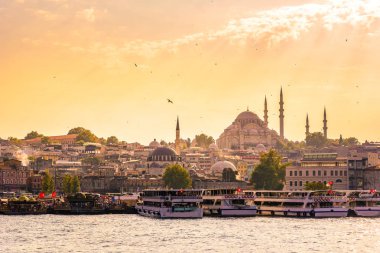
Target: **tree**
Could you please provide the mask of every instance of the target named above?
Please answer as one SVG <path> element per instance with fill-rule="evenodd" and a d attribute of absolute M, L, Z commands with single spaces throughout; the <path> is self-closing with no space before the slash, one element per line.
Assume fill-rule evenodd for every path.
<path fill-rule="evenodd" d="M 72 193 L 71 192 L 72 177 L 70 175 L 66 174 L 63 178 L 63 183 L 62 181 L 63 188 L 63 192 L 66 194 Z"/>
<path fill-rule="evenodd" d="M 222 174 L 222 180 L 225 182 L 232 182 L 236 181 L 236 175 L 234 171 L 230 168 L 224 168 Z"/>
<path fill-rule="evenodd" d="M 343 139 L 343 144 L 346 146 L 351 146 L 358 145 L 359 143 L 358 139 L 354 137 L 351 137 Z"/>
<path fill-rule="evenodd" d="M 327 144 L 327 140 L 323 135 L 321 132 L 313 132 L 315 133 L 310 133 L 306 138 L 306 145 L 308 146 L 312 146 L 317 148 L 321 148 L 325 146 Z"/>
<path fill-rule="evenodd" d="M 71 128 L 73 129 L 69 130 L 68 134 L 79 134 L 87 129 L 83 128 L 84 127 L 74 127 L 76 128 Z"/>
<path fill-rule="evenodd" d="M 189 172 L 184 168 L 180 165 L 176 164 L 174 165 L 169 165 L 165 170 L 163 177 L 164 182 L 165 186 L 170 187 L 168 188 L 178 189 L 187 188 L 191 187 L 192 181 L 191 183 L 191 178 Z"/>
<path fill-rule="evenodd" d="M 196 134 L 195 139 L 198 147 L 208 148 L 213 142 L 214 144 L 214 140 L 213 137 L 209 136 L 206 135 L 202 133 L 203 134 L 197 135 Z"/>
<path fill-rule="evenodd" d="M 19 138 L 13 137 L 8 137 L 9 142 L 14 145 L 20 145 L 21 144 L 21 140 L 17 139 Z"/>
<path fill-rule="evenodd" d="M 47 170 L 42 180 L 42 190 L 43 192 L 48 194 L 52 193 L 55 189 L 54 181 L 52 177 L 48 171 Z"/>
<path fill-rule="evenodd" d="M 326 185 L 321 182 L 309 182 L 305 183 L 305 190 L 309 190 L 313 191 L 318 190 L 326 190 L 329 188 Z"/>
<path fill-rule="evenodd" d="M 89 130 L 85 130 L 81 132 L 77 135 L 76 140 L 77 142 L 81 141 L 86 142 L 98 142 L 98 138 Z"/>
<path fill-rule="evenodd" d="M 45 136 L 44 135 L 41 139 L 41 143 L 44 144 L 50 144 L 50 140 L 49 137 Z"/>
<path fill-rule="evenodd" d="M 80 190 L 80 182 L 78 176 L 74 176 L 71 181 L 71 193 L 78 193 Z"/>
<path fill-rule="evenodd" d="M 107 145 L 115 144 L 118 144 L 119 142 L 118 138 L 115 136 L 111 136 L 107 138 L 107 143 L 106 141 Z"/>
<path fill-rule="evenodd" d="M 282 158 L 273 148 L 269 152 L 261 154 L 260 158 L 260 162 L 255 168 L 251 176 L 251 182 L 256 189 L 275 190 L 280 190 L 284 187 L 285 173 L 285 169 L 288 164 L 284 164 L 281 162 Z"/>
<path fill-rule="evenodd" d="M 26 135 L 24 139 L 26 140 L 33 139 L 38 137 L 42 137 L 43 135 L 38 133 L 37 131 L 32 131 Z"/>

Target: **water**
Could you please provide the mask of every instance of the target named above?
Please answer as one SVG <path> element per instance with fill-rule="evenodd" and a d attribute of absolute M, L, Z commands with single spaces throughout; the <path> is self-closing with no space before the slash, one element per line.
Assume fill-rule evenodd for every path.
<path fill-rule="evenodd" d="M 319 219 L 275 218 L 269 217 L 237 218 L 205 218 L 197 220 L 163 220 L 141 217 L 137 215 L 64 216 L 54 215 L 28 216 L 8 216 L 0 215 L 0 252 L 153 252 L 243 252 L 379 252 L 380 244 L 380 218 L 353 218 Z"/>

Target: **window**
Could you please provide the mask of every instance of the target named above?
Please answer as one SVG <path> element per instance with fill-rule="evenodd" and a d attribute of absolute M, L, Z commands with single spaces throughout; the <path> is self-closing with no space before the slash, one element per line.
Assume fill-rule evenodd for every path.
<path fill-rule="evenodd" d="M 316 173 L 314 169 L 313 172 L 313 176 L 316 176 Z"/>
<path fill-rule="evenodd" d="M 297 176 L 297 171 L 294 171 L 294 176 Z"/>
<path fill-rule="evenodd" d="M 318 170 L 318 176 L 321 176 L 321 172 L 322 171 Z"/>
<path fill-rule="evenodd" d="M 289 184 L 292 188 L 292 181 L 289 181 Z"/>
<path fill-rule="evenodd" d="M 302 181 L 300 181 L 299 184 L 299 186 L 302 186 Z"/>
<path fill-rule="evenodd" d="M 335 176 L 338 176 L 338 172 L 339 171 L 335 170 Z"/>
<path fill-rule="evenodd" d="M 347 171 L 344 171 L 344 176 L 347 176 Z"/>
<path fill-rule="evenodd" d="M 337 178 L 336 183 L 342 183 L 342 179 L 338 179 Z"/>
<path fill-rule="evenodd" d="M 330 172 L 331 177 L 332 176 L 334 175 L 334 171 L 332 169 Z"/>
<path fill-rule="evenodd" d="M 340 177 L 341 176 L 343 176 L 343 171 L 341 169 L 339 172 Z"/>
<path fill-rule="evenodd" d="M 307 169 L 306 174 L 306 176 L 309 176 L 309 171 Z"/>
<path fill-rule="evenodd" d="M 325 175 L 323 176 L 327 176 L 327 171 L 325 169 L 323 174 Z"/>
<path fill-rule="evenodd" d="M 294 181 L 294 186 L 297 186 L 297 181 Z"/>
<path fill-rule="evenodd" d="M 293 174 L 291 170 L 289 173 L 290 176 L 293 176 Z"/>
<path fill-rule="evenodd" d="M 299 176 L 303 177 L 302 176 L 302 171 L 299 171 Z"/>

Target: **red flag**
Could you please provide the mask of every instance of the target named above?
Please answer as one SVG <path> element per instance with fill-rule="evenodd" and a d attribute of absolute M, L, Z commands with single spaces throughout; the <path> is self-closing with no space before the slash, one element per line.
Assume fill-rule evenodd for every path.
<path fill-rule="evenodd" d="M 52 193 L 52 198 L 55 198 L 56 196 L 56 192 L 54 190 Z"/>
<path fill-rule="evenodd" d="M 45 196 L 44 192 L 40 192 L 38 197 L 42 199 L 42 198 L 46 197 Z"/>

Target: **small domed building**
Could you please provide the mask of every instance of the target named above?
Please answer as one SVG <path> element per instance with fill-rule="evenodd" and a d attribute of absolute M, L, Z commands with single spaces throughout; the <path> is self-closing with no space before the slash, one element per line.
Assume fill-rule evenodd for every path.
<path fill-rule="evenodd" d="M 152 175 L 156 175 L 160 176 L 164 174 L 165 169 L 168 165 L 177 164 L 181 163 L 181 157 L 177 155 L 177 153 L 172 149 L 168 147 L 157 147 L 150 153 L 147 159 L 147 170 L 148 174 Z"/>
<path fill-rule="evenodd" d="M 236 167 L 232 162 L 226 161 L 219 161 L 212 165 L 210 169 L 211 175 L 220 179 L 223 179 L 223 171 L 227 169 L 228 169 L 232 170 L 235 174 L 236 177 L 238 175 L 238 171 Z"/>
<path fill-rule="evenodd" d="M 151 143 L 150 141 L 149 147 L 154 149 L 160 147 L 161 146 L 159 142 L 155 141 L 157 140 L 155 138 Z"/>

